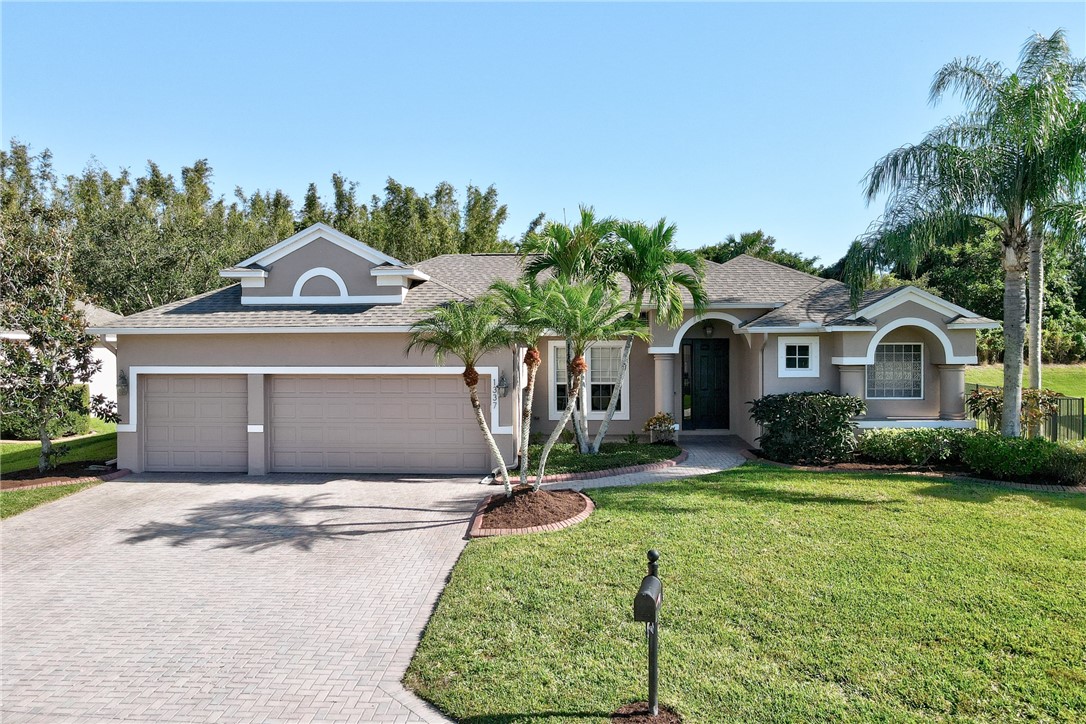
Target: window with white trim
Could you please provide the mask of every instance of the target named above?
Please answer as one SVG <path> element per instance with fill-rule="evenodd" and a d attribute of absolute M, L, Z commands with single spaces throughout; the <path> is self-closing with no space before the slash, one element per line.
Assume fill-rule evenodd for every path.
<path fill-rule="evenodd" d="M 819 377 L 819 338 L 815 336 L 805 336 L 801 337 L 778 337 L 778 377 Z"/>
<path fill-rule="evenodd" d="M 874 364 L 867 365 L 867 398 L 872 399 L 923 399 L 923 345 L 919 343 L 884 343 L 876 346 Z"/>
<path fill-rule="evenodd" d="M 601 419 L 605 416 L 612 392 L 619 385 L 619 399 L 614 419 L 629 420 L 629 412 L 626 402 L 629 396 L 629 375 L 619 379 L 624 342 L 596 342 L 585 354 L 588 369 L 581 392 L 580 409 L 588 409 L 588 419 Z M 549 341 L 551 368 L 549 379 L 549 417 L 553 420 L 559 419 L 568 402 L 568 376 L 565 342 Z"/>

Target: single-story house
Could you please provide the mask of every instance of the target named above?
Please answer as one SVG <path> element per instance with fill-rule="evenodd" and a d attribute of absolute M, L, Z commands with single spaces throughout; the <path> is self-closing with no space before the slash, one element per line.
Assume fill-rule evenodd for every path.
<path fill-rule="evenodd" d="M 494 465 L 473 419 L 458 365 L 438 366 L 430 354 L 406 350 L 410 326 L 425 310 L 443 302 L 476 298 L 498 279 L 515 280 L 522 271 L 516 254 L 443 255 L 409 266 L 323 224 L 316 224 L 220 273 L 234 285 L 123 318 L 93 331 L 118 337 L 119 464 L 137 471 L 358 472 L 381 473 L 483 473 Z M 628 376 L 617 380 L 622 341 L 595 343 L 588 353 L 588 378 L 582 402 L 594 430 L 615 384 L 621 385 L 621 402 L 610 430 L 617 438 L 638 431 L 657 410 L 672 413 L 685 435 L 735 434 L 753 443 L 760 432 L 749 418 L 747 402 L 766 394 L 802 390 L 834 390 L 864 398 L 869 409 L 860 426 L 967 426 L 963 400 L 965 366 L 976 363 L 975 332 L 997 324 L 919 289 L 906 287 L 869 292 L 854 312 L 843 284 L 742 255 L 723 264 L 707 263 L 708 309 L 672 330 L 658 324 L 649 308 L 652 341 L 635 345 Z M 524 384 L 520 350 L 490 353 L 480 364 L 480 389 L 492 430 L 507 461 L 515 462 Z M 566 401 L 563 340 L 551 338 L 542 341 L 532 432 L 549 432 Z"/>
<path fill-rule="evenodd" d="M 88 384 L 91 397 L 101 395 L 116 403 L 116 385 L 117 371 L 115 347 L 116 339 L 114 334 L 100 336 L 92 351 L 93 356 L 100 364 L 100 368 L 92 377 Z M 83 314 L 86 326 L 90 329 L 114 326 L 123 316 L 88 302 L 76 300 L 75 309 Z M 25 340 L 29 338 L 23 330 L 2 330 L 0 334 L 0 338 L 14 340 Z"/>

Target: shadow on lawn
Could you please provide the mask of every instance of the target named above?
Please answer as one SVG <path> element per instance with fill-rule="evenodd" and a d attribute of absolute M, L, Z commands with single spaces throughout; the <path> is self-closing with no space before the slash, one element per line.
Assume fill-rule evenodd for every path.
<path fill-rule="evenodd" d="M 544 712 L 526 713 L 491 714 L 474 716 L 458 719 L 461 724 L 510 724 L 517 722 L 536 720 L 568 721 L 572 719 L 610 719 L 612 712 L 593 711 L 573 712 L 545 711 Z"/>
<path fill-rule="evenodd" d="M 1017 488 L 1006 488 L 997 486 L 963 482 L 934 484 L 916 490 L 916 494 L 957 502 L 990 503 L 1002 498 L 1013 497 L 1027 497 L 1050 506 L 1074 509 L 1086 512 L 1086 495 L 1079 493 L 1064 493 L 1026 490 Z"/>
<path fill-rule="evenodd" d="M 153 521 L 120 532 L 129 534 L 124 543 L 135 544 L 164 538 L 174 547 L 203 541 L 215 543 L 214 548 L 241 549 L 255 552 L 284 545 L 308 552 L 317 542 L 359 540 L 368 535 L 462 525 L 467 525 L 472 513 L 463 511 L 463 503 L 454 501 L 429 508 L 404 508 L 392 506 L 370 506 L 327 504 L 321 501 L 328 495 L 320 494 L 300 500 L 268 496 L 214 502 L 190 510 L 184 522 L 176 523 Z M 340 522 L 343 513 L 357 510 L 389 510 L 433 513 L 447 517 L 410 520 L 355 520 Z"/>

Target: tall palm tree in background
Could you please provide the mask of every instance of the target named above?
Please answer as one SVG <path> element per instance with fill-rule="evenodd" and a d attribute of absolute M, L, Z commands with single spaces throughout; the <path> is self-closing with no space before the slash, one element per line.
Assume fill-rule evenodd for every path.
<path fill-rule="evenodd" d="M 548 290 L 546 284 L 541 284 L 530 277 L 515 283 L 500 281 L 492 285 L 491 293 L 497 304 L 499 313 L 507 323 L 514 344 L 523 345 L 526 349 L 523 360 L 527 372 L 527 376 L 522 405 L 522 419 L 519 458 L 520 484 L 527 484 L 528 468 L 528 452 L 536 377 L 541 361 L 539 350 L 539 340 L 547 330 L 546 307 Z"/>
<path fill-rule="evenodd" d="M 477 387 L 480 376 L 476 368 L 480 359 L 489 352 L 506 347 L 511 343 L 511 335 L 493 300 L 486 297 L 472 302 L 455 301 L 427 310 L 427 316 L 415 322 L 411 328 L 411 337 L 407 350 L 417 349 L 433 351 L 436 361 L 441 365 L 449 354 L 464 362 L 463 380 L 468 388 L 471 404 L 481 431 L 494 458 L 499 464 L 502 482 L 507 496 L 512 496 L 512 489 L 505 461 L 494 439 L 483 413 Z"/>
<path fill-rule="evenodd" d="M 580 205 L 578 222 L 572 226 L 552 221 L 545 223 L 541 231 L 527 234 L 521 246 L 521 252 L 524 259 L 524 273 L 527 278 L 537 279 L 543 274 L 568 283 L 590 283 L 613 287 L 614 279 L 603 262 L 602 253 L 605 246 L 604 241 L 613 237 L 616 226 L 615 220 L 609 217 L 597 217 L 593 207 Z M 574 431 L 579 451 L 586 454 L 591 450 L 585 411 L 578 408 L 574 412 Z M 567 354 L 572 356 L 572 345 L 567 341 Z M 569 356 L 566 363 L 573 359 Z"/>
<path fill-rule="evenodd" d="M 996 229 L 1002 244 L 1005 281 L 1004 306 L 1005 359 L 1002 434 L 1019 437 L 1026 321 L 1026 274 L 1035 248 L 1035 269 L 1031 281 L 1034 291 L 1033 351 L 1037 354 L 1031 379 L 1040 385 L 1041 271 L 1039 251 L 1045 232 L 1066 238 L 1081 237 L 1086 225 L 1086 211 L 1080 194 L 1086 179 L 1086 115 L 1083 105 L 1086 65 L 1071 58 L 1062 30 L 1048 38 L 1034 36 L 1025 43 L 1017 71 L 1009 73 L 1000 65 L 975 58 L 958 59 L 944 66 L 934 77 L 930 95 L 932 103 L 954 91 L 969 109 L 961 116 L 933 129 L 919 144 L 900 147 L 880 160 L 867 174 L 865 194 L 869 202 L 885 191 L 889 193 L 885 213 L 849 250 L 844 271 L 856 306 L 866 284 L 879 267 L 897 263 L 915 272 L 918 262 L 936 244 L 959 241 L 988 228 Z"/>
<path fill-rule="evenodd" d="M 567 369 L 568 379 L 566 408 L 543 447 L 534 488 L 538 489 L 544 477 L 546 462 L 551 450 L 573 415 L 587 368 L 584 354 L 592 342 L 629 336 L 641 339 L 649 339 L 649 330 L 639 316 L 632 315 L 632 304 L 623 301 L 617 291 L 598 284 L 571 284 L 562 280 L 556 280 L 549 285 L 546 303 L 548 327 L 566 339 L 571 353 Z"/>
<path fill-rule="evenodd" d="M 703 286 L 704 260 L 695 252 L 676 248 L 675 244 L 676 226 L 662 218 L 652 228 L 641 222 L 622 222 L 614 229 L 619 240 L 608 247 L 606 266 L 609 271 L 620 274 L 628 280 L 631 314 L 639 319 L 645 300 L 655 307 L 657 323 L 673 328 L 682 323 L 684 315 L 684 289 L 691 297 L 695 314 L 701 314 L 707 302 Z M 621 394 L 621 381 L 627 373 L 635 335 L 627 335 L 621 358 L 618 380 L 613 389 L 605 415 L 592 444 L 591 453 L 598 453 L 617 408 Z"/>

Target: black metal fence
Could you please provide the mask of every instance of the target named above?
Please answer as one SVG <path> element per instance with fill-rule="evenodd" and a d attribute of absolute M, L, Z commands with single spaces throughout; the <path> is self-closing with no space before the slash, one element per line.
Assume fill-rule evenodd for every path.
<path fill-rule="evenodd" d="M 1058 410 L 1047 418 L 1042 431 L 1044 436 L 1050 440 L 1061 442 L 1068 441 L 1078 441 L 1086 439 L 1086 399 L 1061 396 L 1057 400 Z M 966 395 L 977 389 L 1003 389 L 998 386 L 982 385 L 971 383 L 966 383 Z M 983 417 L 975 418 L 978 429 L 990 429 L 987 419 Z"/>

